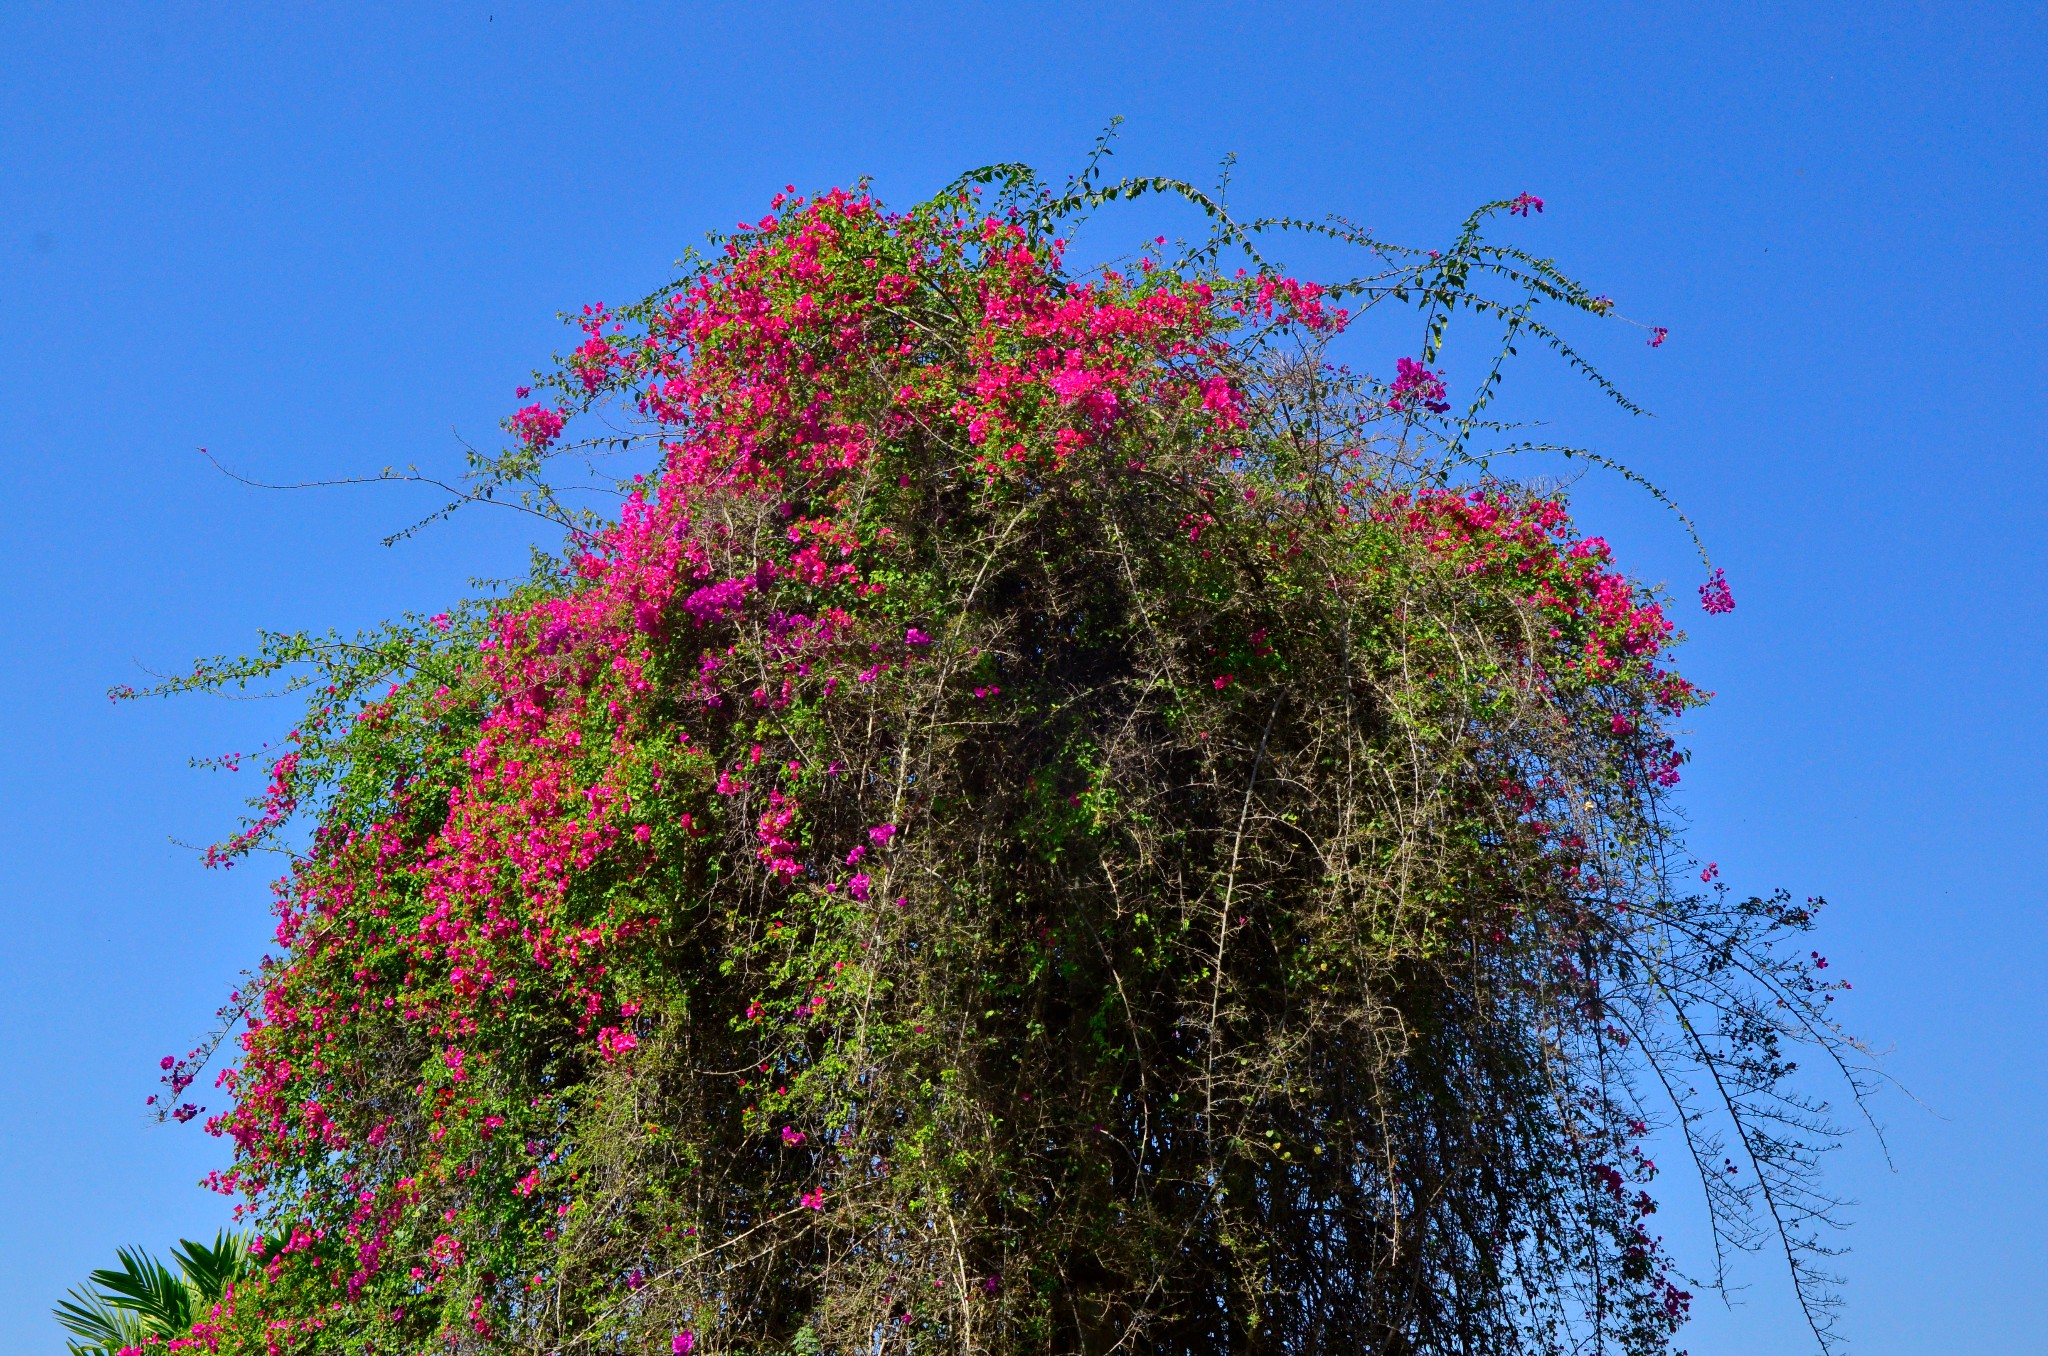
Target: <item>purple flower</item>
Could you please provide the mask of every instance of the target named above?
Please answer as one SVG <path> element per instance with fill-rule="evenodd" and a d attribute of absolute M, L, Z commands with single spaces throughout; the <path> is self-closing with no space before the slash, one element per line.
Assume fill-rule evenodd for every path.
<path fill-rule="evenodd" d="M 537 640 L 538 647 L 542 653 L 552 655 L 560 652 L 569 642 L 573 629 L 567 621 L 559 618 L 555 618 L 550 620 L 542 630 Z"/>
<path fill-rule="evenodd" d="M 1397 375 L 1389 390 L 1388 407 L 1397 411 L 1405 410 L 1417 405 L 1431 413 L 1442 414 L 1450 410 L 1445 384 L 1439 374 L 1406 357 L 1397 358 Z"/>
<path fill-rule="evenodd" d="M 683 606 L 701 626 L 710 624 L 739 609 L 751 585 L 751 580 L 744 578 L 734 578 L 700 588 L 684 600 Z"/>
<path fill-rule="evenodd" d="M 1698 591 L 1703 609 L 1711 616 L 1734 611 L 1735 603 L 1722 570 L 1717 568 L 1707 582 L 1699 587 Z"/>

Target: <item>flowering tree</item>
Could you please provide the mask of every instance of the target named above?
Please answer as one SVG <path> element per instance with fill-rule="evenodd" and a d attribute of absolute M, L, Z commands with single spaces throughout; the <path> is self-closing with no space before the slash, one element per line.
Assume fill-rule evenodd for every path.
<path fill-rule="evenodd" d="M 1399 251 L 1342 224 L 1238 226 L 1209 196 L 1161 179 L 1102 185 L 1091 170 L 1059 194 L 1000 166 L 900 214 L 855 191 L 789 197 L 639 306 L 584 311 L 579 344 L 508 419 L 509 450 L 478 462 L 457 501 L 499 498 L 563 522 L 570 546 L 516 589 L 357 637 L 281 635 L 157 690 L 214 689 L 280 679 L 312 696 L 249 826 L 216 851 L 229 864 L 305 817 L 311 835 L 276 888 L 278 947 L 230 1009 L 229 1108 L 206 1121 L 236 1152 L 214 1183 L 283 1243 L 182 1341 L 216 1351 L 1531 1352 L 1663 1350 L 1689 1302 L 1652 1230 L 1646 1136 L 1668 1125 L 1690 1152 L 1723 1248 L 1781 1242 L 1823 1342 L 1828 1314 L 1813 1163 L 1833 1129 L 1785 1080 L 1802 1045 L 1856 1073 L 1812 963 L 1780 948 L 1811 909 L 1697 886 L 1665 805 L 1684 758 L 1668 726 L 1702 696 L 1669 666 L 1672 621 L 1549 496 L 1489 477 L 1488 458 L 1530 446 L 1486 414 L 1508 353 L 1533 336 L 1616 396 L 1544 320 L 1545 307 L 1608 316 L 1611 304 L 1482 228 L 1542 204 L 1527 194 L 1477 211 L 1446 251 Z M 1109 200 L 1170 191 L 1210 213 L 1212 239 L 1085 273 L 1063 262 L 1067 223 Z M 1333 365 L 1325 349 L 1363 308 L 1420 304 L 1424 338 L 1386 384 Z M 577 509 L 549 477 L 559 458 L 640 450 L 652 462 L 609 517 Z M 1319 287 L 1268 266 L 1260 241 L 1303 228 L 1366 250 L 1368 276 Z M 1454 314 L 1498 323 L 1502 355 L 1460 410 L 1437 363 Z M 203 1050 L 170 1069 L 166 1113 L 184 1117 Z M 1733 606 L 1718 573 L 1701 594 L 1709 612 Z"/>

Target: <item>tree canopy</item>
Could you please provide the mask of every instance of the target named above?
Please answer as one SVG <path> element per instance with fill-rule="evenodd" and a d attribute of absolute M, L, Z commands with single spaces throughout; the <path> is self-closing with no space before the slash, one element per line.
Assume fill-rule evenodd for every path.
<path fill-rule="evenodd" d="M 1674 831 L 1675 720 L 1704 698 L 1670 666 L 1674 622 L 1551 492 L 1494 477 L 1490 459 L 1531 445 L 1489 411 L 1507 357 L 1533 340 L 1615 394 L 1545 317 L 1610 318 L 1613 305 L 1485 228 L 1542 205 L 1528 195 L 1487 205 L 1444 251 L 1399 250 L 1340 222 L 1237 224 L 1211 196 L 1160 179 L 1101 184 L 1092 169 L 1062 192 L 1001 166 L 900 213 L 860 190 L 790 195 L 638 306 L 585 309 L 577 346 L 538 382 L 456 500 L 509 501 L 565 524 L 569 543 L 517 586 L 363 636 L 274 635 L 250 658 L 206 662 L 162 691 L 282 681 L 311 697 L 251 822 L 217 857 L 300 841 L 276 895 L 278 952 L 237 995 L 222 1133 L 236 1156 L 215 1181 L 278 1242 L 185 1341 L 229 1352 L 1646 1352 L 1664 1350 L 1691 1298 L 1653 1229 L 1647 1140 L 1661 1125 L 1689 1150 L 1723 1248 L 1783 1245 L 1819 1334 L 1829 1305 L 1815 1159 L 1834 1127 L 1788 1080 L 1801 1046 L 1859 1076 L 1797 935 L 1812 906 L 1710 886 Z M 1085 270 L 1067 264 L 1065 236 L 1081 215 L 1141 193 L 1175 193 L 1210 214 L 1213 237 Z M 1422 341 L 1383 381 L 1335 364 L 1328 346 L 1363 310 L 1419 307 Z M 1318 286 L 1271 266 L 1262 242 L 1291 229 L 1361 249 L 1366 275 Z M 1455 408 L 1438 357 L 1451 319 L 1493 325 L 1501 356 Z M 550 468 L 640 453 L 616 513 L 578 511 Z M 172 1070 L 171 1115 L 195 1072 L 205 1050 Z"/>

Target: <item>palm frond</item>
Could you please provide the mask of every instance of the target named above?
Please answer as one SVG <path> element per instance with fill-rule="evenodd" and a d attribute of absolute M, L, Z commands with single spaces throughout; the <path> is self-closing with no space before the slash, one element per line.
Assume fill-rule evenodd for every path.
<path fill-rule="evenodd" d="M 167 1337 L 182 1334 L 194 1318 L 191 1292 L 180 1275 L 143 1249 L 118 1249 L 119 1269 L 96 1269 L 89 1278 L 114 1306 L 135 1312 Z"/>
<path fill-rule="evenodd" d="M 251 1267 L 249 1236 L 223 1229 L 211 1244 L 192 1240 L 181 1240 L 172 1250 L 172 1255 L 193 1295 L 197 1308 L 202 1310 L 219 1300 L 229 1286 L 241 1278 Z"/>
<path fill-rule="evenodd" d="M 112 1306 L 103 1295 L 88 1287 L 69 1291 L 69 1298 L 54 1307 L 53 1315 L 66 1330 L 85 1340 L 67 1343 L 74 1356 L 112 1356 L 123 1347 L 142 1345 L 150 1333 L 149 1327 L 138 1314 Z"/>

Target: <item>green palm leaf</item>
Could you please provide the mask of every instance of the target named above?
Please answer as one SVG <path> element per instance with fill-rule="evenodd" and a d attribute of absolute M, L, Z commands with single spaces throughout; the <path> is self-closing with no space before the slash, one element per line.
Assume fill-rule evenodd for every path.
<path fill-rule="evenodd" d="M 182 1239 L 171 1251 L 177 1270 L 141 1249 L 118 1249 L 118 1268 L 93 1270 L 87 1286 L 74 1290 L 52 1310 L 59 1324 L 82 1340 L 68 1343 L 73 1356 L 114 1356 L 121 1348 L 142 1346 L 151 1336 L 166 1340 L 186 1335 L 195 1320 L 223 1296 L 227 1288 L 253 1269 L 248 1235 L 222 1230 L 211 1243 Z"/>
<path fill-rule="evenodd" d="M 124 1347 L 141 1345 L 152 1332 L 139 1315 L 113 1306 L 98 1292 L 88 1287 L 69 1291 L 69 1298 L 53 1308 L 54 1316 L 63 1327 L 85 1341 L 73 1341 L 67 1344 L 74 1356 L 109 1356 Z"/>
<path fill-rule="evenodd" d="M 194 1315 L 192 1295 L 183 1278 L 163 1262 L 140 1249 L 122 1249 L 117 1252 L 120 1268 L 95 1270 L 88 1279 L 115 1306 L 138 1314 L 151 1328 L 164 1338 L 179 1335 L 191 1325 Z"/>
<path fill-rule="evenodd" d="M 218 1301 L 229 1286 L 238 1280 L 251 1269 L 249 1236 L 222 1229 L 211 1244 L 182 1239 L 172 1250 L 172 1256 L 197 1301 L 200 1311 Z"/>

